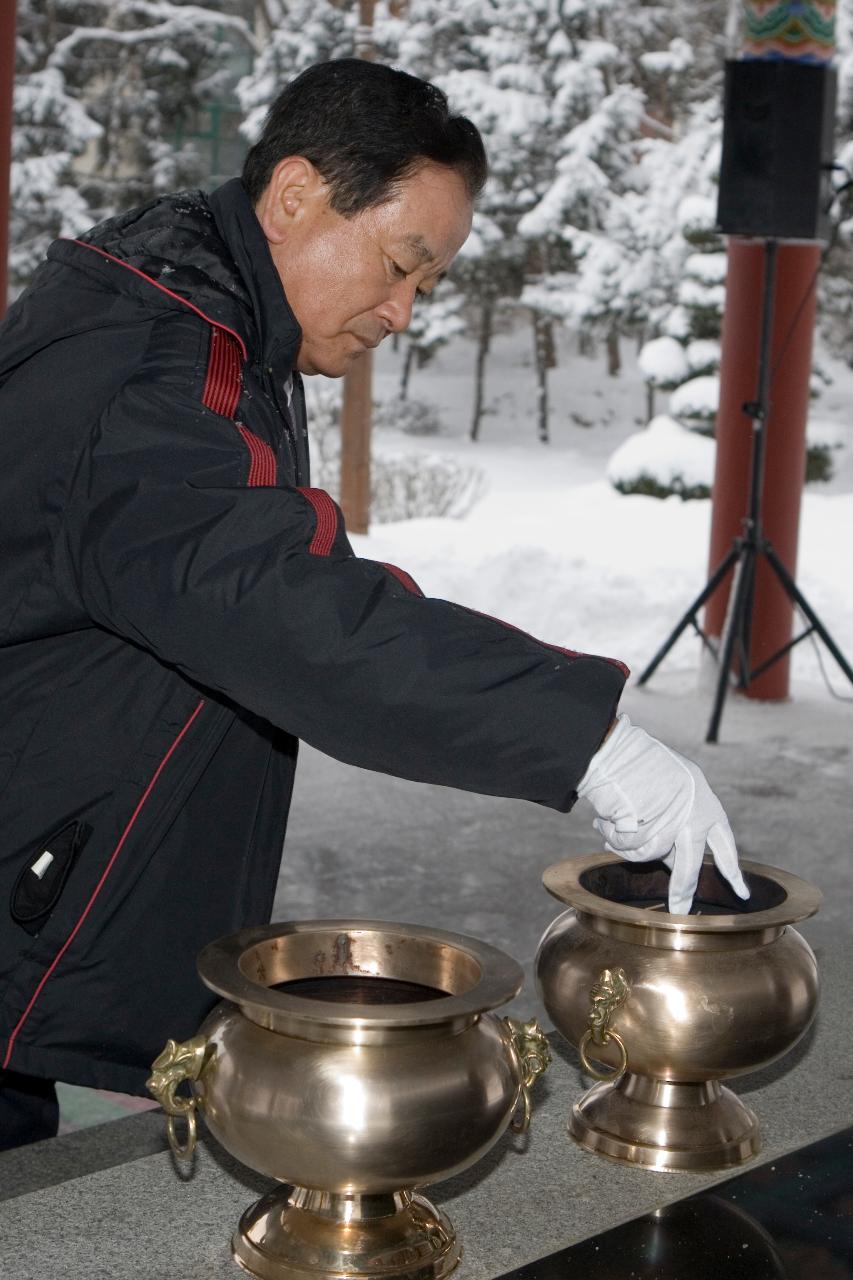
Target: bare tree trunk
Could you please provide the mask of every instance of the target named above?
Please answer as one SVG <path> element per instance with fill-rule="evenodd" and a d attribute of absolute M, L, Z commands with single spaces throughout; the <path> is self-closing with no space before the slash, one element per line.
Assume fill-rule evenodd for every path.
<path fill-rule="evenodd" d="M 413 342 L 409 342 L 405 355 L 403 363 L 399 393 L 399 398 L 404 401 L 407 397 L 408 387 L 412 368 L 414 364 L 416 353 L 416 349 Z"/>
<path fill-rule="evenodd" d="M 543 443 L 549 443 L 549 414 L 547 377 L 549 365 L 549 354 L 553 354 L 553 347 L 549 340 L 552 336 L 550 320 L 534 312 L 533 320 L 534 340 L 534 350 L 537 384 L 536 398 L 538 439 Z"/>
<path fill-rule="evenodd" d="M 341 506 L 347 527 L 354 533 L 368 533 L 371 495 L 370 482 L 372 407 L 372 379 L 373 363 L 371 353 L 366 350 L 345 374 L 341 418 L 341 465 L 340 480 Z M 355 56 L 370 61 L 374 60 L 373 27 L 375 0 L 358 0 L 359 23 L 355 32 Z"/>
<path fill-rule="evenodd" d="M 555 333 L 555 326 L 553 320 L 549 318 L 543 318 L 541 323 L 542 331 L 542 338 L 545 366 L 549 370 L 554 369 L 558 366 L 557 353 L 557 347 Z"/>
<path fill-rule="evenodd" d="M 655 388 L 652 381 L 646 381 L 646 423 L 650 422 L 654 416 L 655 410 Z"/>
<path fill-rule="evenodd" d="M 265 41 L 269 39 L 277 26 L 266 0 L 255 0 L 254 27 L 256 34 Z"/>
<path fill-rule="evenodd" d="M 486 360 L 490 347 L 493 330 L 494 300 L 490 297 L 484 300 L 481 311 L 475 371 L 474 405 L 469 438 L 475 442 L 478 438 L 484 403 L 484 380 Z"/>
<path fill-rule="evenodd" d="M 599 37 L 604 41 L 609 41 L 610 37 L 607 28 L 607 24 L 604 12 L 599 9 L 597 25 Z M 601 69 L 602 78 L 607 95 L 613 93 L 613 81 L 611 72 L 609 66 L 605 63 Z"/>
<path fill-rule="evenodd" d="M 619 336 L 619 331 L 614 327 L 608 331 L 607 338 L 607 367 L 608 375 L 612 377 L 618 376 L 621 370 L 621 358 Z"/>
<path fill-rule="evenodd" d="M 372 411 L 372 353 L 366 350 L 351 366 L 344 380 L 341 414 L 340 503 L 347 528 L 354 533 L 368 533 L 370 506 L 370 438 Z"/>

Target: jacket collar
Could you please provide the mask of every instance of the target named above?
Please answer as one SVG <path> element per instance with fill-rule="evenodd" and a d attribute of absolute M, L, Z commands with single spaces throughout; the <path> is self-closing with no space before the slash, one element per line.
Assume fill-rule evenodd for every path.
<path fill-rule="evenodd" d="M 258 329 L 260 361 L 278 384 L 284 383 L 293 371 L 302 334 L 300 327 L 288 303 L 264 235 L 242 181 L 237 177 L 222 185 L 207 198 L 220 234 L 226 243 L 250 297 Z"/>

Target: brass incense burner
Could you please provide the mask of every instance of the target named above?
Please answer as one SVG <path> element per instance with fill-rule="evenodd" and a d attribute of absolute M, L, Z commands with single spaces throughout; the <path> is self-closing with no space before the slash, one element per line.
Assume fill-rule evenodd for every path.
<path fill-rule="evenodd" d="M 547 869 L 542 880 L 550 893 L 573 908 L 558 917 L 542 936 L 536 960 L 537 985 L 554 1025 L 578 1051 L 585 1070 L 600 1081 L 572 1109 L 568 1131 L 581 1146 L 619 1160 L 662 1170 L 713 1170 L 736 1166 L 760 1150 L 757 1118 L 720 1080 L 754 1070 L 785 1054 L 808 1029 L 819 999 L 817 964 L 809 945 L 790 925 L 817 912 L 822 894 L 796 876 L 758 863 L 741 862 L 752 898 L 741 903 L 709 861 L 704 864 L 691 915 L 670 915 L 666 910 L 668 875 L 661 863 L 637 864 L 606 854 L 565 860 Z"/>
<path fill-rule="evenodd" d="M 510 1124 L 521 1131 L 529 1124 L 529 1087 L 551 1061 L 546 1040 L 534 1022 L 524 1025 L 490 1012 L 519 992 L 524 973 L 512 958 L 478 940 L 417 926 L 354 920 L 284 922 L 245 930 L 207 946 L 199 956 L 198 970 L 206 986 L 226 998 L 208 1016 L 196 1037 L 180 1046 L 171 1040 L 155 1063 L 148 1087 L 168 1113 L 170 1142 L 179 1157 L 192 1153 L 198 1110 L 215 1138 L 239 1160 L 283 1184 L 245 1211 L 232 1241 L 233 1256 L 248 1271 L 264 1280 L 431 1280 L 449 1275 L 462 1253 L 451 1221 L 415 1189 L 463 1170 L 483 1156 Z M 183 1142 L 175 1130 L 178 1116 L 189 1126 Z M 191 1094 L 175 1092 L 184 1080 L 191 1082 Z"/>

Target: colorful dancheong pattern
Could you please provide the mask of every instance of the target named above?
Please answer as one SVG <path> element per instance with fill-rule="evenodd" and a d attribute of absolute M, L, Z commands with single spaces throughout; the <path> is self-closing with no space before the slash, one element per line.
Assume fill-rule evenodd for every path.
<path fill-rule="evenodd" d="M 822 3 L 793 2 L 789 3 L 777 3 L 772 0 L 745 0 L 743 7 L 744 15 L 743 57 L 750 59 L 774 60 L 782 59 L 820 65 L 830 62 L 835 52 L 835 0 Z"/>

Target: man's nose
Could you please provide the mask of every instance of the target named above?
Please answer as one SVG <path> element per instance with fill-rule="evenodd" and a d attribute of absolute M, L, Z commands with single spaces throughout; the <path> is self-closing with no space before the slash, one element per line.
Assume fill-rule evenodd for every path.
<path fill-rule="evenodd" d="M 394 286 L 387 299 L 377 309 L 377 314 L 387 326 L 390 332 L 403 332 L 408 328 L 411 322 L 412 314 L 417 288 L 416 284 L 407 280 L 402 280 Z"/>

